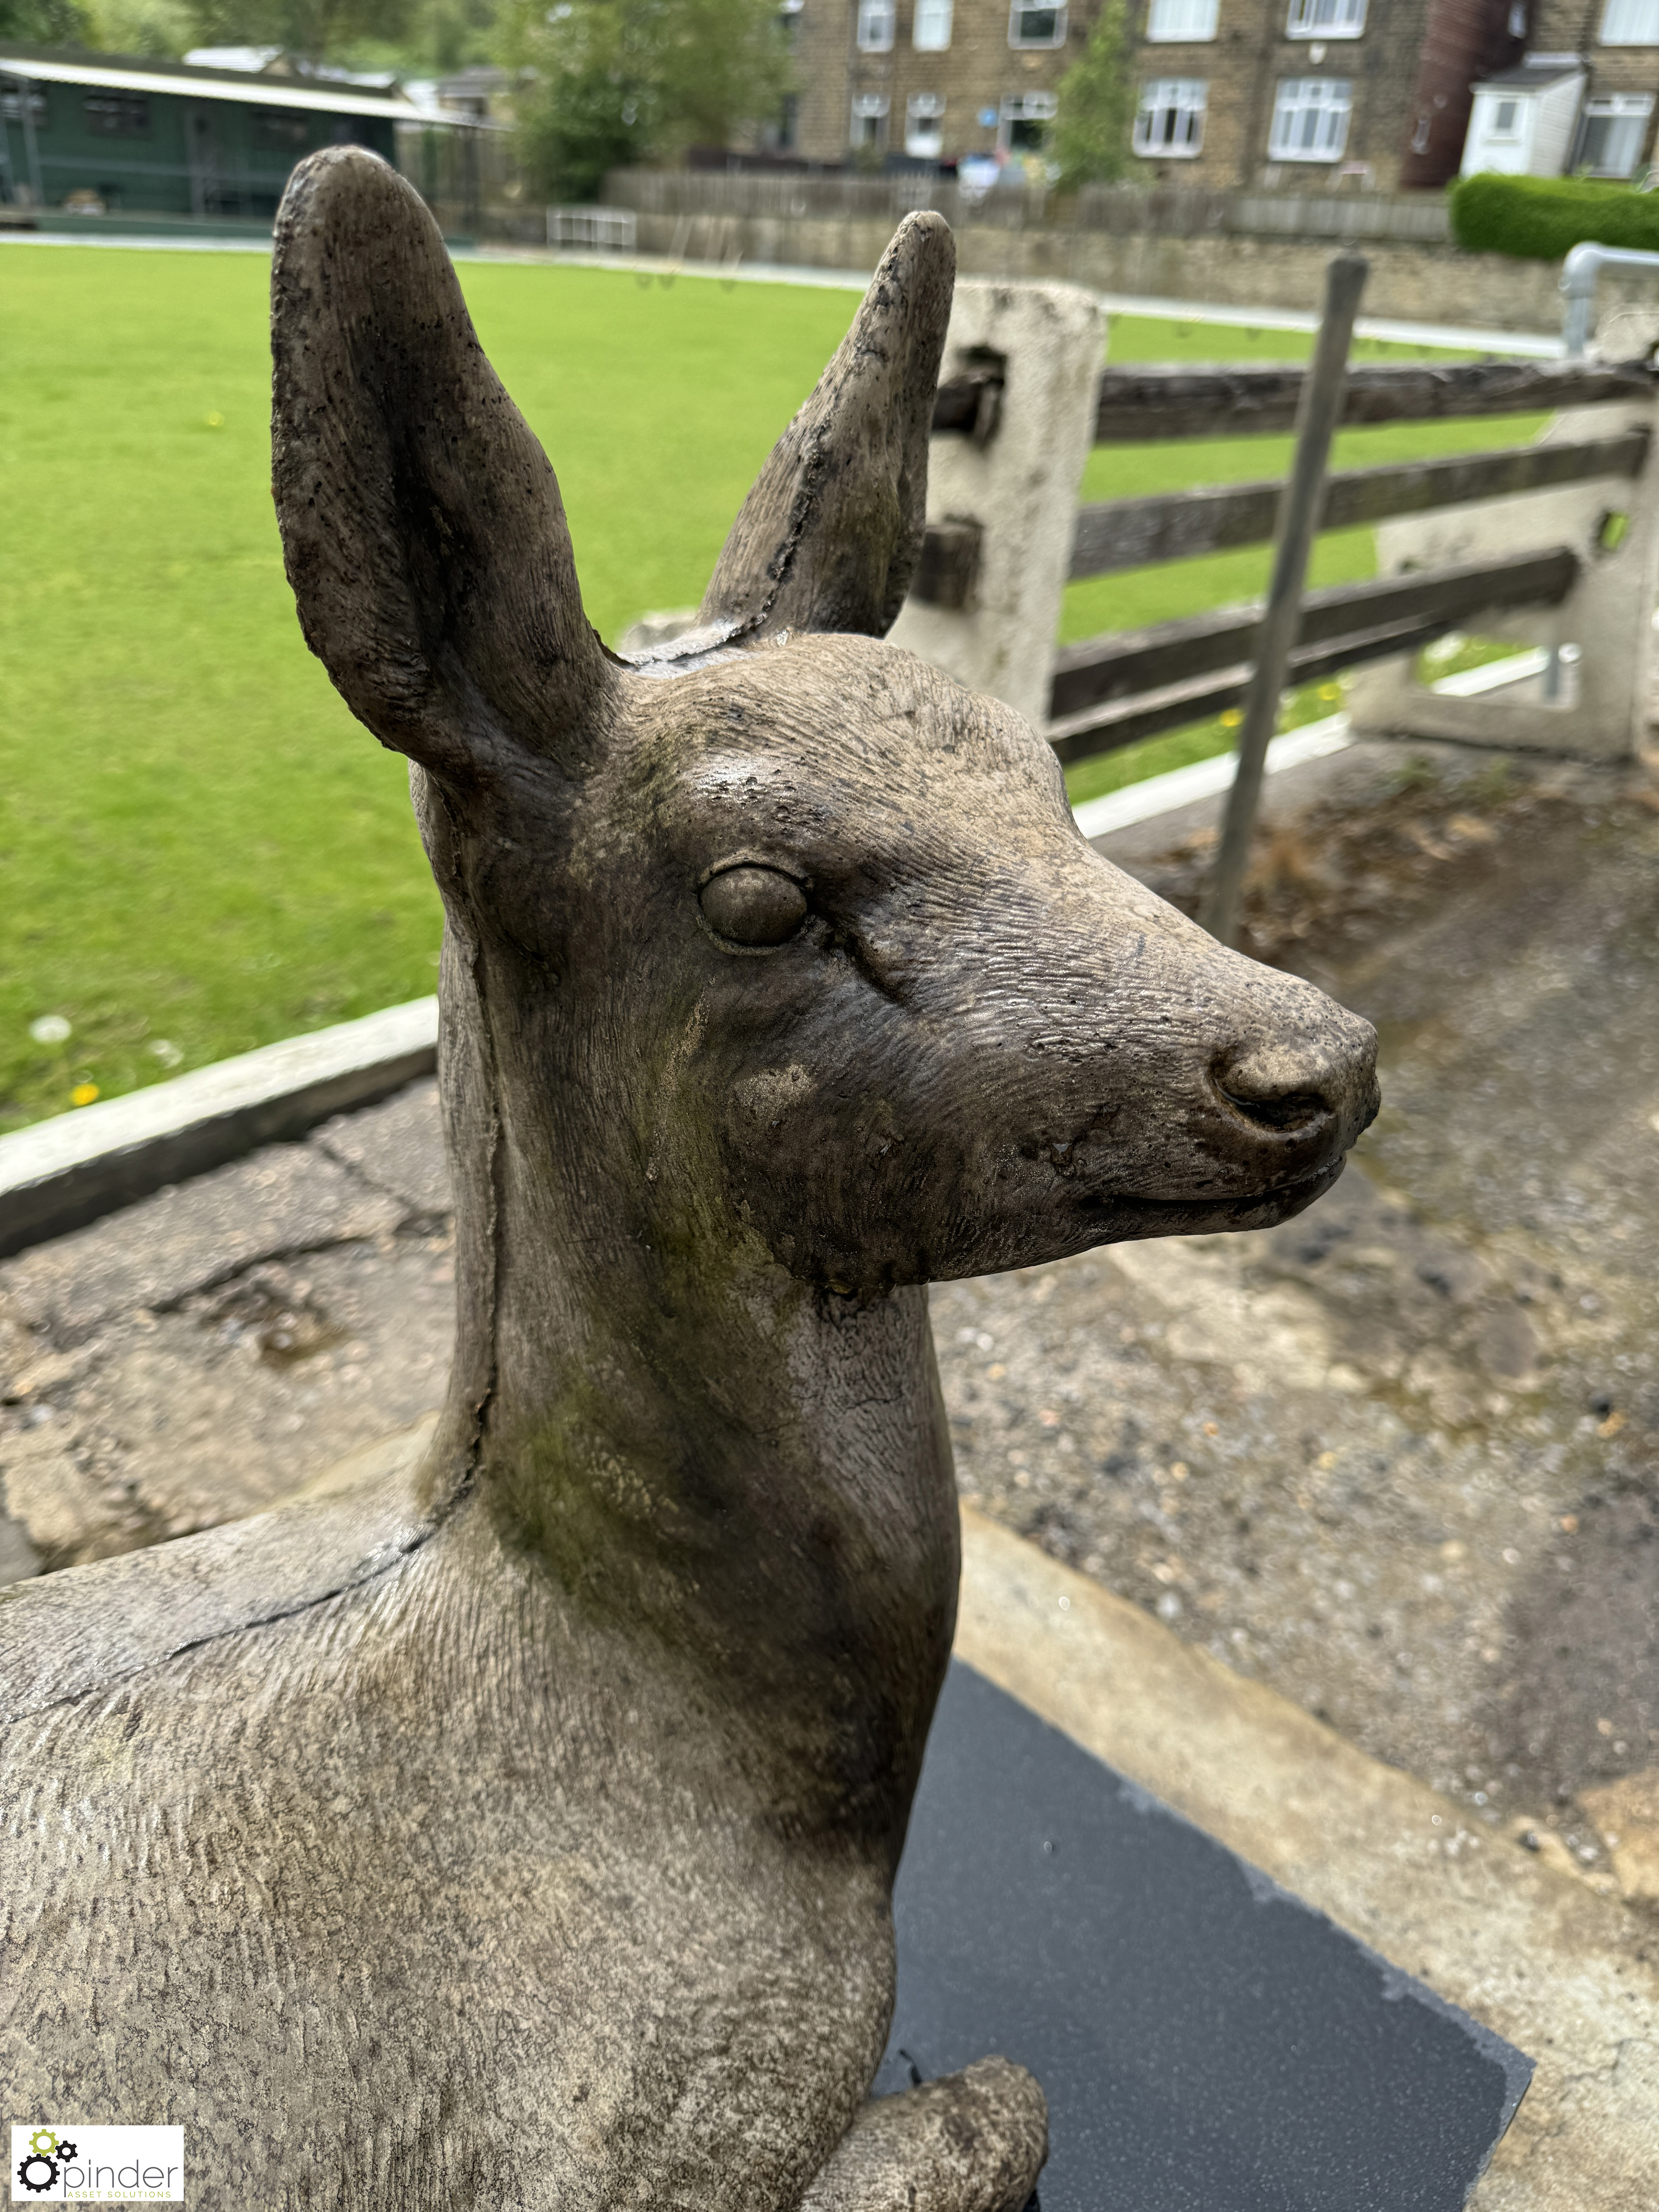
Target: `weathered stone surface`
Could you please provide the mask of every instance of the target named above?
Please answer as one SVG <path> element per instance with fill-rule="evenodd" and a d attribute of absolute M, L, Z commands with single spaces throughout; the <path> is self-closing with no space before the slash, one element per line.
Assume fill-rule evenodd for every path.
<path fill-rule="evenodd" d="M 1308 985 L 1243 962 L 1099 860 L 1074 835 L 1051 754 L 1018 718 L 880 642 L 915 562 L 952 246 L 936 216 L 907 219 L 836 360 L 757 479 L 710 586 L 708 638 L 636 672 L 605 655 L 586 622 L 554 475 L 483 356 L 432 218 L 385 163 L 343 146 L 301 164 L 284 201 L 273 266 L 276 502 L 304 631 L 360 719 L 414 763 L 417 812 L 446 908 L 440 1054 L 456 1173 L 459 1334 L 447 1396 L 411 1499 L 396 1479 L 16 1587 L 3 1603 L 11 1789 L 29 1824 L 3 1844 L 10 2011 L 1 2060 L 23 2107 L 194 2114 L 198 2206 L 694 2203 L 747 2212 L 828 2204 L 849 2173 L 863 2202 L 1019 2212 L 1042 2157 L 1042 2092 L 1017 2068 L 933 2086 L 908 2126 L 866 2106 L 891 2009 L 891 1878 L 951 1640 L 959 1534 L 921 1285 L 1133 1237 L 1284 1220 L 1328 1187 L 1376 1105 L 1371 1032 Z M 266 1348 L 289 1354 L 325 1328 L 289 1280 Z M 31 1289 L 67 1342 L 110 1304 Z M 64 2002 L 90 1924 L 98 1946 L 97 2011 Z"/>
<path fill-rule="evenodd" d="M 434 1079 L 413 1085 L 378 1107 L 333 1118 L 313 1133 L 311 1142 L 374 1185 L 402 1200 L 412 1216 L 436 1222 L 453 1210 L 453 1192 L 438 1108 L 436 1083 Z"/>
<path fill-rule="evenodd" d="M 350 1239 L 390 1234 L 410 1210 L 407 1203 L 366 1182 L 319 1150 L 294 1144 L 266 1147 L 246 1160 L 162 1192 L 125 1212 L 0 1264 L 0 1310 L 27 1325 L 56 1351 L 71 1347 L 104 1321 L 139 1308 L 159 1312 L 259 1261 L 301 1254 Z"/>

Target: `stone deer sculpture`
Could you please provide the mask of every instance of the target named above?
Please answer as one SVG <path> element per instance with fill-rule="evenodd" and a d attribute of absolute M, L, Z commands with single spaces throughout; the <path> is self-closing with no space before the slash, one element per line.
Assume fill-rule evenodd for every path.
<path fill-rule="evenodd" d="M 191 2200 L 205 2212 L 327 2207 L 751 2212 L 1018 2212 L 1046 2152 L 1042 2092 L 1002 2059 L 870 2103 L 893 1997 L 890 1889 L 954 1622 L 958 1523 L 923 1285 L 1128 1238 L 1276 1223 L 1321 1194 L 1375 1108 L 1371 1033 L 1309 986 L 1232 955 L 1097 856 L 1074 830 L 1052 752 L 1018 718 L 884 643 L 920 546 L 929 420 L 953 281 L 951 233 L 925 213 L 900 228 L 838 356 L 762 471 L 717 567 L 697 633 L 641 667 L 608 653 L 585 620 L 555 476 L 482 354 L 432 219 L 391 167 L 349 147 L 302 163 L 283 205 L 275 266 L 276 496 L 305 634 L 359 719 L 410 760 L 416 807 L 446 908 L 441 1074 L 456 1182 L 459 1334 L 446 1413 L 419 1474 L 21 1586 L 0 1602 L 5 1836 L 0 1872 L 0 2071 L 11 2116 L 34 2124 L 183 2123 Z"/>

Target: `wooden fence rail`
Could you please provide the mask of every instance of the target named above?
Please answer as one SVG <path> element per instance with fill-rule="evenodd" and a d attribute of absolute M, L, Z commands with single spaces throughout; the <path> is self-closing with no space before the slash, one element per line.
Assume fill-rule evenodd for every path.
<path fill-rule="evenodd" d="M 1620 399 L 1652 399 L 1656 373 L 1641 361 L 1620 365 L 1566 362 L 1358 363 L 1348 370 L 1341 418 L 1343 427 L 1547 411 Z M 1099 381 L 1095 432 L 1097 443 L 1161 441 L 1182 438 L 1218 438 L 1290 430 L 1293 426 L 1306 371 L 1299 363 L 1255 367 L 1107 368 Z"/>
<path fill-rule="evenodd" d="M 1246 689 L 1262 617 L 1259 607 L 1218 612 L 1107 635 L 1063 649 L 1056 655 L 1048 737 L 1063 762 L 1091 757 L 1236 706 Z M 1412 652 L 1484 612 L 1560 604 L 1578 578 L 1582 566 L 1575 551 L 1565 547 L 1522 553 L 1500 562 L 1463 565 L 1307 592 L 1290 672 L 1293 683 L 1308 683 L 1364 661 Z"/>
<path fill-rule="evenodd" d="M 1437 460 L 1389 465 L 1335 474 L 1328 480 L 1318 526 L 1325 532 L 1368 524 L 1398 515 L 1600 478 L 1633 478 L 1648 459 L 1649 434 L 1639 428 L 1612 438 L 1572 443 L 1517 447 Z M 1283 487 L 1279 478 L 1089 505 L 1079 509 L 1069 574 L 1073 580 L 1166 561 L 1225 550 L 1272 539 Z"/>
<path fill-rule="evenodd" d="M 1534 414 L 1623 404 L 1625 418 L 1602 435 L 1548 438 L 1456 456 L 1348 470 L 1327 477 L 1317 513 L 1322 531 L 1384 524 L 1455 507 L 1480 510 L 1516 494 L 1567 492 L 1570 504 L 1558 519 L 1515 518 L 1521 553 L 1489 520 L 1472 525 L 1481 556 L 1443 566 L 1460 534 L 1413 572 L 1307 594 L 1285 680 L 1298 684 L 1369 662 L 1399 661 L 1452 630 L 1572 603 L 1565 618 L 1583 625 L 1586 591 L 1599 607 L 1636 556 L 1606 531 L 1606 508 L 1647 529 L 1651 431 L 1629 409 L 1650 410 L 1659 393 L 1659 369 L 1647 360 L 1349 363 L 1338 419 L 1345 427 Z M 1262 610 L 1253 607 L 1095 638 L 1056 653 L 1045 729 L 1063 761 L 1084 759 L 1233 708 L 1245 697 L 1260 639 Z M 1090 392 L 1093 443 L 1133 443 L 1282 433 L 1293 428 L 1308 372 L 1302 364 L 1107 367 Z M 1267 480 L 1088 504 L 1072 510 L 1069 562 L 1057 584 L 1270 542 L 1275 535 L 1285 483 Z M 963 480 L 955 512 L 930 522 L 911 596 L 923 606 L 975 622 L 999 524 Z M 964 349 L 939 391 L 933 429 L 994 452 L 1012 379 L 1001 355 Z M 1524 742 L 1606 747 L 1600 706 L 1595 723 L 1544 724 Z M 988 618 L 1006 624 L 1006 586 L 991 588 Z M 1480 714 L 1461 706 L 1432 712 L 1474 728 Z"/>

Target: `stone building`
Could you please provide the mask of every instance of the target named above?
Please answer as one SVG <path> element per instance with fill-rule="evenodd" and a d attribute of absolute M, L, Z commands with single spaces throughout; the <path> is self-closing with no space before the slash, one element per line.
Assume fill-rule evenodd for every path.
<path fill-rule="evenodd" d="M 1041 152 L 1053 124 L 1057 82 L 1083 49 L 1095 10 L 1039 0 L 799 0 L 784 12 L 793 19 L 800 84 L 789 149 L 811 160 L 843 161 L 860 154 L 877 162 L 890 154 L 925 160 Z"/>
<path fill-rule="evenodd" d="M 1145 180 L 1226 189 L 1261 185 L 1392 189 L 1439 185 L 1458 173 L 1473 83 L 1521 58 L 1524 0 L 1130 0 L 1139 101 L 1131 147 Z M 1028 0 L 784 0 L 794 32 L 803 88 L 793 118 L 792 150 L 811 160 L 956 157 L 1042 151 L 1053 125 L 1059 82 L 1086 43 L 1099 0 L 1069 7 Z M 1659 9 L 1659 0 L 1607 0 L 1612 7 Z"/>
<path fill-rule="evenodd" d="M 1646 169 L 1654 159 L 1656 106 L 1659 102 L 1659 0 L 1536 0 L 1532 49 L 1522 67 L 1494 74 L 1477 87 L 1463 168 L 1543 175 L 1577 173 L 1624 180 Z"/>
<path fill-rule="evenodd" d="M 1139 53 L 1140 100 L 1133 143 L 1150 178 L 1216 187 L 1410 189 L 1438 186 L 1458 173 L 1474 81 L 1519 57 L 1525 21 L 1516 0 L 1146 0 Z"/>

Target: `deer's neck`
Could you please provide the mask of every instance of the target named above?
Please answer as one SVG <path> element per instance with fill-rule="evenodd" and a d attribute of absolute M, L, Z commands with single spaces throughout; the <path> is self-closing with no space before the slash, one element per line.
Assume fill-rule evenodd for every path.
<path fill-rule="evenodd" d="M 854 1826 L 897 1847 L 953 1629 L 958 1556 L 954 1487 L 923 1291 L 902 1291 L 861 1306 L 819 1293 L 777 1267 L 701 1183 L 694 1147 L 640 1146 L 640 1121 L 562 1066 L 550 1017 L 538 1035 L 447 987 L 443 1075 L 457 1182 L 459 1333 L 437 1474 L 465 1470 L 503 1545 L 530 1559 L 577 1613 L 631 1638 L 646 1665 L 669 1668 L 733 1722 L 734 1757 L 767 1770 L 755 1778 L 790 1826 Z"/>

